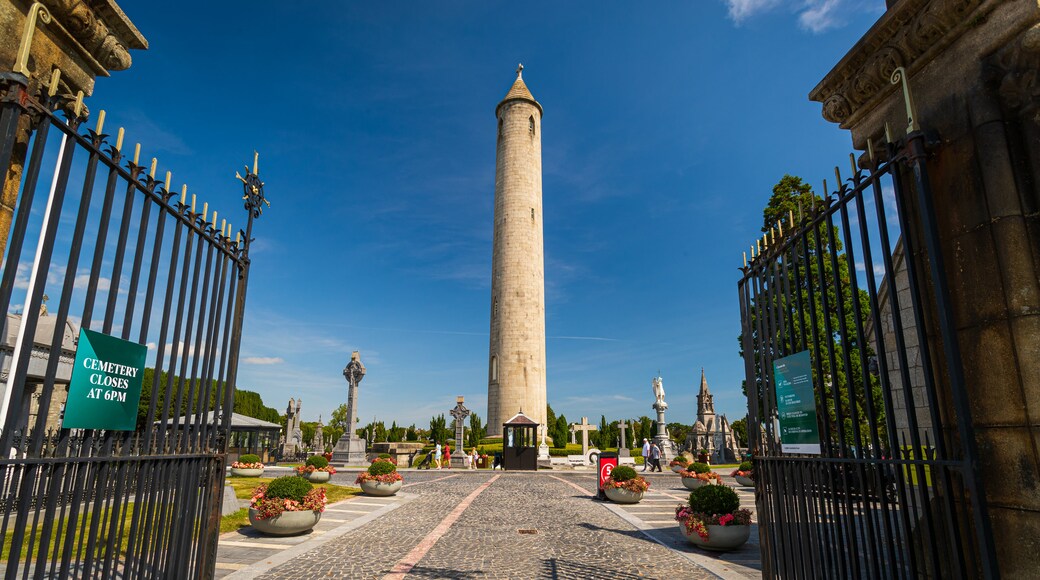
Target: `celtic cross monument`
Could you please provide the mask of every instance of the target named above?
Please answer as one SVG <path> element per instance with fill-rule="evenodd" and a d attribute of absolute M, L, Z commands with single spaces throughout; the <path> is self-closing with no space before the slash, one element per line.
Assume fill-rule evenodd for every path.
<path fill-rule="evenodd" d="M 348 384 L 347 419 L 347 428 L 337 443 L 333 451 L 333 461 L 347 465 L 364 465 L 366 461 L 366 440 L 356 435 L 358 396 L 358 387 L 366 372 L 358 351 L 353 351 L 350 361 L 343 372 Z"/>

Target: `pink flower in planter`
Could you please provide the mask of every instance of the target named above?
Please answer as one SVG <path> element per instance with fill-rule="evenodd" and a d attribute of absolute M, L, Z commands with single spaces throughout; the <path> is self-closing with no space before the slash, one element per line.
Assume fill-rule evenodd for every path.
<path fill-rule="evenodd" d="M 735 517 L 731 514 L 726 514 L 719 517 L 719 525 L 724 526 L 733 521 Z"/>

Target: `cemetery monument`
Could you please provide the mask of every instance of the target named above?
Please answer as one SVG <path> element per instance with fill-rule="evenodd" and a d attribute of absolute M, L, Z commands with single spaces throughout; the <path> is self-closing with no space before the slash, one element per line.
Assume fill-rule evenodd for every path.
<path fill-rule="evenodd" d="M 652 407 L 657 413 L 657 433 L 654 435 L 653 440 L 661 450 L 661 460 L 666 463 L 679 454 L 675 444 L 671 440 L 666 430 L 665 411 L 668 407 L 664 399 L 665 395 L 663 384 L 663 380 L 660 374 L 652 380 L 652 388 L 656 399 Z"/>
<path fill-rule="evenodd" d="M 347 428 L 337 443 L 333 451 L 333 461 L 344 464 L 361 465 L 366 464 L 366 439 L 357 436 L 356 432 L 358 409 L 358 387 L 366 372 L 365 368 L 360 359 L 359 351 L 353 351 L 350 361 L 343 372 L 348 384 L 347 419 Z"/>
<path fill-rule="evenodd" d="M 458 396 L 456 406 L 450 411 L 450 415 L 454 418 L 455 428 L 455 441 L 452 448 L 451 459 L 451 466 L 460 468 L 465 467 L 465 459 L 464 446 L 465 444 L 464 431 L 465 420 L 470 416 L 471 412 L 464 405 L 464 396 Z"/>

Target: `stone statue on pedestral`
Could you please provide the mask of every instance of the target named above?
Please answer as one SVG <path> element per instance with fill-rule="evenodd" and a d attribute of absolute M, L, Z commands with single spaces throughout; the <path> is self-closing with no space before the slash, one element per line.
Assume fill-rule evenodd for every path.
<path fill-rule="evenodd" d="M 663 386 L 663 380 L 661 376 L 653 377 L 652 387 L 656 400 L 655 407 L 667 408 L 667 404 L 664 400 L 665 396 L 665 392 Z"/>

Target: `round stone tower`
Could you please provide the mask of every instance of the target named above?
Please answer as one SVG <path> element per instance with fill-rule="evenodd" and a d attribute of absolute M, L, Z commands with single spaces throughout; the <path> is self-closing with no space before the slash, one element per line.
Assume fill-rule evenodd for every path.
<path fill-rule="evenodd" d="M 487 436 L 501 436 L 503 423 L 521 411 L 543 426 L 546 420 L 546 371 L 541 157 L 540 134 L 542 107 L 533 97 L 523 81 L 521 64 L 514 84 L 496 109 L 497 125 L 497 143 L 491 301 Z"/>

